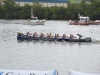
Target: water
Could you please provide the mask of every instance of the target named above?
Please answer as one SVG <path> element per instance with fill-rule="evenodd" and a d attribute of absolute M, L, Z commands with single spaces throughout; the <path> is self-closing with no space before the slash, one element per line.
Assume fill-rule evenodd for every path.
<path fill-rule="evenodd" d="M 12 69 L 23 70 L 21 69 L 28 70 L 54 70 L 54 69 L 58 70 L 59 74 L 60 75 L 68 75 L 68 72 L 72 70 L 77 71 L 91 73 L 100 73 L 100 48 L 99 50 L 100 44 L 100 25 L 79 26 L 70 25 L 69 26 L 68 21 L 54 20 L 47 20 L 45 24 L 46 25 L 22 25 L 22 20 L 0 20 L 0 68 L 3 69 Z M 90 37 L 92 37 L 93 41 L 93 43 L 76 43 L 58 42 L 40 41 L 26 41 L 18 42 L 17 39 L 17 32 L 27 33 L 25 32 L 29 31 L 30 33 L 37 32 L 39 35 L 42 31 L 44 34 L 51 33 L 54 35 L 55 33 L 59 33 L 57 34 L 61 35 L 64 33 L 69 36 L 70 34 L 74 34 L 76 36 L 77 33 L 82 34 L 85 36 Z"/>

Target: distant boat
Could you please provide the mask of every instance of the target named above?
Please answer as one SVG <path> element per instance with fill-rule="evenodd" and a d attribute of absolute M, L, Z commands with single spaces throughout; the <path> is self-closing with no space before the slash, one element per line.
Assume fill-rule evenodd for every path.
<path fill-rule="evenodd" d="M 36 17 L 34 17 L 33 13 L 33 9 L 31 9 L 31 19 L 26 20 L 28 21 L 23 21 L 23 24 L 26 25 L 44 25 L 45 21 L 45 19 L 41 20 L 37 20 L 39 19 Z"/>
<path fill-rule="evenodd" d="M 89 20 L 91 19 L 87 16 L 88 17 L 79 16 L 79 20 L 73 21 L 70 20 L 70 23 L 68 24 L 73 25 L 89 25 Z"/>
<path fill-rule="evenodd" d="M 78 19 L 79 17 L 79 20 L 73 21 L 69 20 L 69 24 L 72 25 L 99 25 L 100 23 L 100 21 L 90 21 L 90 18 L 88 16 L 84 16 L 84 17 L 79 15 Z"/>
<path fill-rule="evenodd" d="M 31 18 L 31 21 L 29 18 L 28 21 L 23 21 L 23 24 L 26 25 L 44 25 L 45 21 L 45 19 L 41 20 L 37 20 L 39 19 L 37 17 Z"/>

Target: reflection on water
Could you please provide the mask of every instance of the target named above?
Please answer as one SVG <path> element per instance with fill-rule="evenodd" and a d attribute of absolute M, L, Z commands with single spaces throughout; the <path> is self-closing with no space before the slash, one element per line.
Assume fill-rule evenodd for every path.
<path fill-rule="evenodd" d="M 39 41 L 35 40 L 17 40 L 18 43 L 27 43 L 32 42 L 34 44 L 38 43 L 41 44 L 56 44 L 60 45 L 58 44 L 62 45 L 66 45 L 67 44 L 72 45 L 76 44 L 81 45 L 87 45 L 96 44 L 100 44 L 100 40 L 98 43 L 97 41 L 93 42 L 68 42 L 62 41 L 64 42 L 52 41 L 47 41 L 37 40 Z"/>
<path fill-rule="evenodd" d="M 68 73 L 71 69 L 72 70 L 91 73 L 100 73 L 100 49 L 99 51 L 100 43 L 100 25 L 78 26 L 70 25 L 69 26 L 68 21 L 58 21 L 60 20 L 54 21 L 55 20 L 46 21 L 45 25 L 33 25 L 35 26 L 27 25 L 22 25 L 22 20 L 0 20 L 0 68 L 5 69 L 16 69 L 35 70 L 50 70 L 54 69 L 58 70 L 59 74 L 60 75 L 68 75 Z M 76 34 L 78 33 L 83 35 L 87 37 L 91 37 L 93 40 L 93 42 L 91 43 L 82 43 L 74 42 L 76 43 L 70 42 L 61 42 L 39 41 L 34 41 L 36 40 L 30 41 L 17 41 L 17 32 L 21 32 L 25 34 L 28 32 L 32 33 L 37 32 L 39 35 L 41 32 L 45 34 L 50 33 L 54 34 L 57 33 L 60 35 L 66 34 L 67 35 L 73 34 L 73 35 L 77 36 Z"/>

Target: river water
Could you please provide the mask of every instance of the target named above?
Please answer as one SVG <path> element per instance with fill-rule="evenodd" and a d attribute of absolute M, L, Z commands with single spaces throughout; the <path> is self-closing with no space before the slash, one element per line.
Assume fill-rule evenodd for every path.
<path fill-rule="evenodd" d="M 5 69 L 26 70 L 57 70 L 59 74 L 60 75 L 68 75 L 68 72 L 72 70 L 75 71 L 85 72 L 90 73 L 100 73 L 100 34 L 100 25 L 78 26 L 80 25 L 73 26 L 75 25 L 70 25 L 69 26 L 68 21 L 58 20 L 47 20 L 45 23 L 45 25 L 24 25 L 22 24 L 22 20 L 2 20 L 1 18 L 0 23 L 0 67 L 1 69 Z M 31 32 L 29 33 L 37 32 L 39 35 L 41 32 L 45 34 L 50 33 L 53 35 L 56 33 L 57 33 L 60 35 L 64 34 L 64 33 L 69 36 L 70 34 L 74 34 L 76 36 L 77 33 L 81 34 L 85 36 L 90 37 L 93 39 L 93 43 L 76 43 L 58 42 L 40 41 L 23 41 L 21 42 L 17 41 L 17 32 L 21 32 L 26 34 L 26 32 Z"/>

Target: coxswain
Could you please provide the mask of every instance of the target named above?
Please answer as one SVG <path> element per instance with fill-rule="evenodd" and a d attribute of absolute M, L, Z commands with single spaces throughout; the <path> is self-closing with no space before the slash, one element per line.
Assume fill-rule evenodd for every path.
<path fill-rule="evenodd" d="M 77 34 L 79 37 L 80 40 L 82 37 L 82 35 L 78 34 Z"/>

